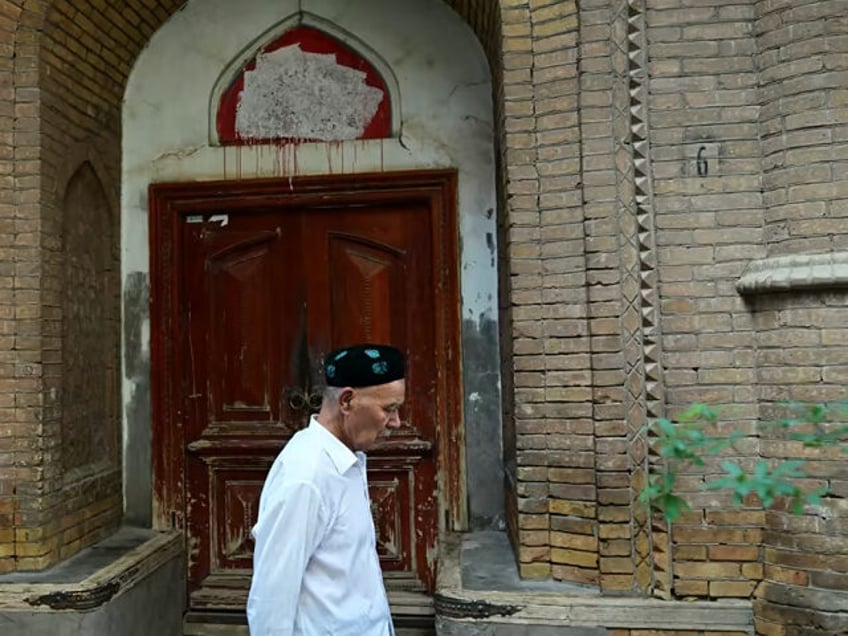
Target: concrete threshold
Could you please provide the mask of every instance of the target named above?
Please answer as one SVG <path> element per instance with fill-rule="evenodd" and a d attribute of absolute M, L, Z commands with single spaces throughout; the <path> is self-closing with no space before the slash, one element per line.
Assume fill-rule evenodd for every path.
<path fill-rule="evenodd" d="M 154 633 L 161 636 L 178 636 L 181 630 L 181 619 L 185 605 L 184 594 L 183 535 L 177 532 L 162 533 L 136 528 L 121 528 L 116 533 L 54 568 L 40 572 L 8 574 L 0 577 L 0 625 L 3 636 L 61 636 L 84 633 L 88 636 L 149 636 Z"/>
<path fill-rule="evenodd" d="M 551 581 L 519 581 L 510 545 L 504 537 L 500 539 L 478 533 L 458 534 L 451 533 L 441 537 L 439 572 L 435 599 L 437 633 L 441 635 L 476 635 L 497 636 L 518 635 L 603 636 L 615 629 L 665 630 L 727 632 L 754 634 L 752 604 L 746 600 L 708 601 L 668 601 L 640 596 L 626 597 L 605 597 L 595 588 Z M 500 546 L 498 550 L 507 554 L 492 554 L 485 559 L 486 546 Z M 487 589 L 481 589 L 480 580 L 488 580 L 493 584 Z M 477 571 L 480 563 L 488 564 L 484 573 Z M 506 558 L 512 561 L 510 565 L 497 564 Z M 472 554 L 477 562 L 477 566 L 467 561 Z M 495 568 L 500 568 L 503 574 L 499 576 Z"/>

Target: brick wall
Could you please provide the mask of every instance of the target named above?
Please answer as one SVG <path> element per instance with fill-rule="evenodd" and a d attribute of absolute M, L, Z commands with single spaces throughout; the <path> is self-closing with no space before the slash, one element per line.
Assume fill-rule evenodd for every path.
<path fill-rule="evenodd" d="M 69 556 L 103 536 L 119 522 L 122 512 L 118 435 L 119 339 L 117 273 L 119 231 L 118 182 L 121 104 L 125 80 L 135 56 L 169 12 L 161 3 L 149 8 L 139 2 L 130 2 L 122 13 L 104 3 L 59 2 L 30 4 L 23 12 L 15 1 L 0 4 L 0 15 L 18 21 L 6 55 L 14 54 L 14 73 L 7 84 L 16 96 L 14 127 L 13 237 L 16 254 L 5 262 L 13 264 L 14 310 L 9 317 L 10 339 L 8 350 L 15 361 L 7 390 L 14 403 L 14 428 L 11 435 L 0 435 L 0 472 L 0 502 L 12 490 L 11 504 L 0 503 L 0 514 L 10 507 L 14 514 L 0 538 L 0 569 L 40 569 Z M 102 247 L 107 262 L 102 278 L 114 281 L 104 288 L 104 338 L 99 347 L 90 347 L 74 338 L 74 328 L 63 322 L 63 312 L 73 307 L 90 307 L 86 288 L 64 290 L 66 260 L 69 256 L 63 236 L 63 198 L 72 175 L 86 160 L 94 165 L 113 226 Z M 93 390 L 99 399 L 88 411 L 80 410 L 84 395 L 63 404 L 62 396 L 75 393 L 64 377 L 63 356 L 70 363 L 102 370 L 102 381 Z M 89 457 L 73 453 L 104 435 Z M 8 445 L 13 455 L 5 462 Z M 80 214 L 92 212 L 83 205 Z"/>
<path fill-rule="evenodd" d="M 508 287 L 510 314 L 507 318 L 512 333 L 510 367 L 504 369 L 515 389 L 506 399 L 515 404 L 506 431 L 515 435 L 514 458 L 507 456 L 509 471 L 510 525 L 522 575 L 534 577 L 582 575 L 582 568 L 596 572 L 595 537 L 590 523 L 581 523 L 594 515 L 594 487 L 587 355 L 574 357 L 581 349 L 587 353 L 583 254 L 579 184 L 576 45 L 577 9 L 574 2 L 506 2 L 502 8 L 504 65 L 503 80 L 505 132 L 501 156 L 506 169 L 506 206 L 500 250 L 508 256 Z"/>
<path fill-rule="evenodd" d="M 800 0 L 761 0 L 756 3 L 757 11 L 756 27 L 758 47 L 757 64 L 761 70 L 760 87 L 764 201 L 766 208 L 766 237 L 770 255 L 845 250 L 848 240 L 844 230 L 848 206 L 848 66 L 848 27 L 845 2 Z"/>
<path fill-rule="evenodd" d="M 793 255 L 797 258 L 846 250 L 845 217 L 848 212 L 848 38 L 848 2 L 758 1 L 756 28 L 759 65 L 765 218 L 765 239 L 770 257 Z M 766 514 L 764 541 L 764 582 L 758 591 L 756 607 L 758 633 L 768 636 L 791 634 L 825 635 L 848 632 L 848 617 L 843 613 L 848 604 L 848 467 L 838 450 L 806 450 L 777 431 L 766 428 L 761 444 L 763 458 L 778 460 L 802 458 L 810 461 L 808 487 L 826 485 L 834 493 L 824 505 L 797 517 L 779 509 Z M 787 415 L 781 400 L 815 402 L 844 399 L 848 353 L 844 319 L 847 298 L 843 290 L 803 291 L 786 294 L 764 294 L 751 300 L 757 336 L 757 367 L 756 390 L 764 420 Z"/>
<path fill-rule="evenodd" d="M 848 633 L 848 532 L 848 463 L 838 449 L 804 449 L 799 442 L 788 440 L 785 431 L 768 427 L 762 431 L 762 456 L 770 460 L 806 459 L 808 478 L 802 482 L 805 489 L 826 486 L 833 493 L 822 506 L 808 508 L 801 516 L 791 515 L 783 505 L 765 515 L 763 545 L 764 580 L 757 594 L 758 633 L 768 636 L 799 634 L 821 636 Z M 757 353 L 758 387 L 763 419 L 767 422 L 792 415 L 783 404 L 786 399 L 813 403 L 845 399 L 845 383 L 848 366 L 848 337 L 845 330 L 846 294 L 834 292 L 799 293 L 754 297 L 752 305 L 759 340 Z"/>
<path fill-rule="evenodd" d="M 581 552 L 572 551 L 570 568 L 561 568 L 558 573 L 562 579 L 600 584 L 618 589 L 632 587 L 630 511 L 619 494 L 629 486 L 629 465 L 626 454 L 627 433 L 623 401 L 624 370 L 621 349 L 621 287 L 618 236 L 617 171 L 614 140 L 630 133 L 627 121 L 614 124 L 614 109 L 619 109 L 626 96 L 613 89 L 613 13 L 622 4 L 596 1 L 580 3 L 579 80 L 579 145 L 582 174 L 582 227 L 584 257 L 573 262 L 576 268 L 585 267 L 585 310 L 588 320 L 579 336 L 562 343 L 569 359 L 585 369 L 583 382 L 587 392 L 581 414 L 589 426 L 580 457 L 588 469 L 589 486 L 598 490 L 587 493 L 584 484 L 579 501 L 562 503 L 564 519 L 595 542 L 583 542 Z"/>
<path fill-rule="evenodd" d="M 62 330 L 43 351 L 45 366 L 52 371 L 60 387 L 57 403 L 60 434 L 54 460 L 61 465 L 53 466 L 62 480 L 56 484 L 60 494 L 60 558 L 76 552 L 116 526 L 122 513 L 121 488 L 120 401 L 119 360 L 120 303 L 120 269 L 117 212 L 109 203 L 92 165 L 86 161 L 71 177 L 61 208 L 61 251 L 51 251 L 49 255 L 61 270 L 60 305 L 51 309 L 57 313 L 51 327 Z"/>
<path fill-rule="evenodd" d="M 654 202 L 662 319 L 663 370 L 668 414 L 674 416 L 693 402 L 706 402 L 720 408 L 723 422 L 751 436 L 735 447 L 748 458 L 732 457 L 750 465 L 758 451 L 755 424 L 757 413 L 756 397 L 751 387 L 755 380 L 754 339 L 749 313 L 734 284 L 752 258 L 764 255 L 757 92 L 756 45 L 754 34 L 755 2 L 656 0 L 649 2 L 648 26 Z M 749 597 L 763 571 L 759 563 L 762 514 L 752 510 L 728 511 L 728 500 L 700 490 L 702 485 L 721 471 L 717 460 L 703 470 L 680 481 L 694 509 L 673 527 L 672 593 L 681 597 Z"/>

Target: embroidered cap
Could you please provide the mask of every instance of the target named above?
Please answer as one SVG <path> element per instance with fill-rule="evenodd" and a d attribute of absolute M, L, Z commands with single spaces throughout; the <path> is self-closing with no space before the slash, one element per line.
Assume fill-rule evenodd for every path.
<path fill-rule="evenodd" d="M 357 388 L 385 384 L 404 378 L 404 354 L 398 349 L 389 345 L 373 344 L 359 344 L 338 349 L 326 355 L 324 363 L 325 379 L 328 386 Z"/>

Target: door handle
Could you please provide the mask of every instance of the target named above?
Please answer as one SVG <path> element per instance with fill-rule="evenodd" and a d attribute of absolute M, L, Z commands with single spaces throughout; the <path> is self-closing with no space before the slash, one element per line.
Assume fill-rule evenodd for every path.
<path fill-rule="evenodd" d="M 310 411 L 316 411 L 320 410 L 322 403 L 323 399 L 323 395 L 320 391 L 316 391 L 309 394 L 307 400 L 308 406 Z"/>
<path fill-rule="evenodd" d="M 295 386 L 287 389 L 285 393 L 286 401 L 289 407 L 295 411 L 302 411 L 306 410 L 311 412 L 320 410 L 323 398 L 322 392 L 318 391 L 308 393 L 300 387 Z"/>
<path fill-rule="evenodd" d="M 309 404 L 309 397 L 303 389 L 299 387 L 291 387 L 286 390 L 286 400 L 289 406 L 292 410 L 299 411 L 303 410 Z"/>

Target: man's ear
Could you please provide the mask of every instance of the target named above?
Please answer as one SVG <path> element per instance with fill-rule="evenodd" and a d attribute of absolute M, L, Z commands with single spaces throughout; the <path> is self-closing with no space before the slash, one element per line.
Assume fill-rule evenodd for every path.
<path fill-rule="evenodd" d="M 351 404 L 355 391 L 351 388 L 344 388 L 339 395 L 339 406 L 343 414 L 347 414 L 351 411 Z"/>

